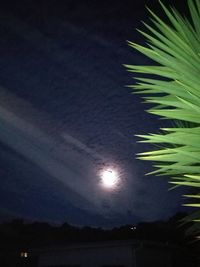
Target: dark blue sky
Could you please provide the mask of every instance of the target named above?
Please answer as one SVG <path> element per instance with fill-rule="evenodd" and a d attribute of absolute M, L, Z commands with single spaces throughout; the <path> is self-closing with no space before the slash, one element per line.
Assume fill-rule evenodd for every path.
<path fill-rule="evenodd" d="M 166 178 L 144 177 L 144 173 L 152 169 L 149 164 L 135 160 L 135 154 L 148 148 L 138 143 L 134 135 L 143 133 L 156 131 L 164 122 L 145 113 L 146 107 L 139 96 L 133 95 L 125 85 L 135 83 L 130 74 L 126 72 L 122 64 L 149 64 L 147 59 L 127 46 L 126 40 L 144 42 L 143 38 L 134 29 L 141 26 L 140 20 L 147 20 L 146 3 L 153 9 L 158 10 L 158 1 L 39 1 L 25 0 L 20 2 L 4 4 L 0 11 L 0 171 L 1 184 L 0 191 L 0 220 L 16 217 L 61 223 L 65 221 L 79 225 L 112 226 L 167 218 L 182 209 L 181 189 L 168 192 L 169 185 Z M 115 189 L 107 190 L 102 187 L 99 173 L 106 167 L 118 169 L 120 181 Z"/>

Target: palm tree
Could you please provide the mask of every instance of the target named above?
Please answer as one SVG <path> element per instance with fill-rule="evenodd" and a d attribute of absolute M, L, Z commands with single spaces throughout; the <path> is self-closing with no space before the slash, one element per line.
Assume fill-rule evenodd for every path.
<path fill-rule="evenodd" d="M 129 65 L 125 65 L 129 72 L 139 73 L 135 84 L 130 86 L 136 93 L 143 94 L 144 102 L 153 104 L 153 108 L 148 109 L 149 113 L 171 120 L 173 123 L 171 128 L 161 128 L 159 134 L 137 135 L 143 139 L 139 142 L 145 142 L 159 145 L 159 147 L 147 152 L 138 154 L 139 159 L 153 161 L 155 169 L 151 174 L 162 175 L 166 175 L 170 178 L 169 182 L 175 187 L 180 186 L 187 186 L 194 189 L 191 194 L 184 195 L 188 200 L 186 206 L 190 206 L 197 209 L 194 213 L 185 218 L 186 222 L 193 222 L 192 227 L 189 228 L 188 233 L 197 235 L 200 234 L 200 147 L 200 0 L 188 0 L 188 4 L 191 17 L 188 19 L 184 17 L 173 7 L 168 8 L 160 2 L 161 5 L 168 19 L 169 23 L 165 22 L 149 9 L 153 26 L 144 23 L 147 31 L 139 31 L 147 40 L 147 45 L 143 46 L 132 42 L 128 42 L 130 46 L 137 50 L 155 62 L 155 65 L 147 66 Z"/>

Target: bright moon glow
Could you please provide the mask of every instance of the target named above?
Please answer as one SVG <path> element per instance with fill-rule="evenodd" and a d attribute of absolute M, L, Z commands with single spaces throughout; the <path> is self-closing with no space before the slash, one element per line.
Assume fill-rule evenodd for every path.
<path fill-rule="evenodd" d="M 116 185 L 116 184 L 118 180 L 117 173 L 115 171 L 111 170 L 104 170 L 102 174 L 102 181 L 104 186 L 106 187 L 110 187 L 110 188 Z"/>

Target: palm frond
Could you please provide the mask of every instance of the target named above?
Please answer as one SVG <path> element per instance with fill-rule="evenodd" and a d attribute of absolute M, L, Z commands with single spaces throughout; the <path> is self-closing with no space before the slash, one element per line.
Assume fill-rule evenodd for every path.
<path fill-rule="evenodd" d="M 186 186 L 197 189 L 200 193 L 200 77 L 199 79 L 200 68 L 200 0 L 189 0 L 188 3 L 191 19 L 184 18 L 174 7 L 167 8 L 160 2 L 169 22 L 168 24 L 149 9 L 153 26 L 143 23 L 148 31 L 137 30 L 147 39 L 147 45 L 143 46 L 129 41 L 128 44 L 135 49 L 157 63 L 151 66 L 131 65 L 125 65 L 128 71 L 135 74 L 136 84 L 128 86 L 136 93 L 142 94 L 145 103 L 149 103 L 155 106 L 147 111 L 147 112 L 175 122 L 175 127 L 160 129 L 161 133 L 157 134 L 137 135 L 141 140 L 138 142 L 144 142 L 154 144 L 160 144 L 161 148 L 141 153 L 137 155 L 140 160 L 154 161 L 155 170 L 150 174 L 171 176 L 170 183 L 175 186 Z M 189 234 L 200 234 L 200 211 L 187 217 L 185 221 L 191 221 L 195 223 L 188 231 Z M 189 200 L 193 199 L 194 203 L 186 203 L 185 206 L 190 206 L 196 208 L 200 208 L 200 194 L 193 194 L 183 195 Z M 137 78 L 137 73 L 140 74 Z"/>

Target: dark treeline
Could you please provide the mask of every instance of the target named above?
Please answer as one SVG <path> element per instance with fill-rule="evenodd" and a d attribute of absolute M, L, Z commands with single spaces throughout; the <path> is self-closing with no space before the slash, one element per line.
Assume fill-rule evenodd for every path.
<path fill-rule="evenodd" d="M 36 248 L 50 246 L 60 246 L 80 242 L 89 242 L 113 240 L 120 240 L 135 239 L 142 240 L 157 241 L 171 244 L 184 245 L 184 246 L 188 244 L 188 238 L 185 237 L 185 227 L 180 227 L 180 219 L 186 214 L 178 213 L 167 221 L 160 221 L 148 223 L 140 223 L 136 225 L 126 225 L 109 229 L 94 228 L 88 226 L 78 227 L 65 223 L 59 226 L 53 226 L 45 222 L 37 222 L 29 223 L 25 222 L 21 219 L 16 219 L 9 222 L 0 223 L 0 249 L 11 249 Z"/>

